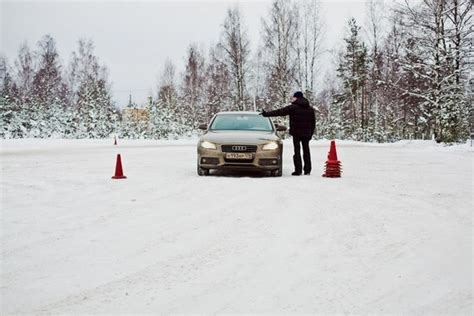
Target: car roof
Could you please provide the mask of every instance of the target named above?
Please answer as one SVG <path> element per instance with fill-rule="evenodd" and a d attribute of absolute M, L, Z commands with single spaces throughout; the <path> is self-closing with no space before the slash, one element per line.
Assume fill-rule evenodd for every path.
<path fill-rule="evenodd" d="M 257 115 L 260 114 L 258 113 L 260 112 L 252 111 L 224 111 L 216 113 L 216 115 L 221 115 L 238 114 Z"/>

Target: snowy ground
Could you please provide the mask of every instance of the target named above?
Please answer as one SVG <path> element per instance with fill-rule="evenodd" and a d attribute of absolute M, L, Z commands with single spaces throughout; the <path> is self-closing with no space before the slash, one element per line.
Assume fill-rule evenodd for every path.
<path fill-rule="evenodd" d="M 469 145 L 446 147 L 429 142 L 406 142 L 384 145 L 338 142 L 338 154 L 345 170 L 341 179 L 328 179 L 320 177 L 329 147 L 328 141 L 311 142 L 314 170 L 312 176 L 292 177 L 291 143 L 286 143 L 283 178 L 268 178 L 251 175 L 198 177 L 195 170 L 196 154 L 195 141 L 119 141 L 119 146 L 113 146 L 113 140 L 1 140 L 1 314 L 24 313 L 138 313 L 336 313 L 473 314 L 472 263 L 473 151 Z M 126 180 L 112 180 L 117 152 L 121 153 Z"/>

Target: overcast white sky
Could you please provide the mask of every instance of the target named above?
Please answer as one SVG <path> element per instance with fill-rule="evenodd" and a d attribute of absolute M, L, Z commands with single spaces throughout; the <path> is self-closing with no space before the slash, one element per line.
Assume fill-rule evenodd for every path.
<path fill-rule="evenodd" d="M 150 93 L 156 94 L 157 79 L 167 58 L 171 59 L 180 71 L 183 67 L 186 50 L 190 43 L 195 42 L 201 45 L 207 53 L 210 44 L 218 41 L 227 8 L 239 4 L 253 47 L 257 46 L 261 31 L 261 18 L 267 15 L 272 0 L 243 1 L 233 0 L 182 1 L 142 1 L 138 2 L 124 1 L 9 1 L 1 0 L 1 54 L 5 55 L 12 66 L 20 45 L 26 40 L 32 49 L 44 34 L 50 34 L 57 42 L 58 49 L 64 65 L 68 63 L 72 51 L 76 49 L 78 38 L 91 38 L 96 46 L 95 52 L 101 62 L 106 64 L 109 70 L 113 96 L 119 107 L 128 103 L 128 95 L 131 90 L 134 101 L 143 102 Z M 330 50 L 342 40 L 347 19 L 353 15 L 362 25 L 365 12 L 365 2 L 361 0 L 322 0 L 323 17 L 326 25 L 325 48 Z"/>

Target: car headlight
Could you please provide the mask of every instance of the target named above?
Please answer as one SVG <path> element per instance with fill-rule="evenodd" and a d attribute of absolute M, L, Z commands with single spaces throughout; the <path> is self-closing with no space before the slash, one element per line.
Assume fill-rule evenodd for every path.
<path fill-rule="evenodd" d="M 200 146 L 203 148 L 208 149 L 216 149 L 216 144 L 212 143 L 208 141 L 203 141 Z"/>
<path fill-rule="evenodd" d="M 269 143 L 268 143 L 264 145 L 263 145 L 262 149 L 265 150 L 274 150 L 278 148 L 278 143 L 273 141 Z"/>

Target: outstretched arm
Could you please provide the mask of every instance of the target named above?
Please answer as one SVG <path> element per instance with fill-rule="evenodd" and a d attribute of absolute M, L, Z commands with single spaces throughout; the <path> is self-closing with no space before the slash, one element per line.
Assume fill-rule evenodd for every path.
<path fill-rule="evenodd" d="M 290 113 L 291 105 L 289 105 L 287 106 L 276 110 L 270 111 L 263 111 L 262 114 L 265 117 L 284 116 L 289 115 Z"/>

